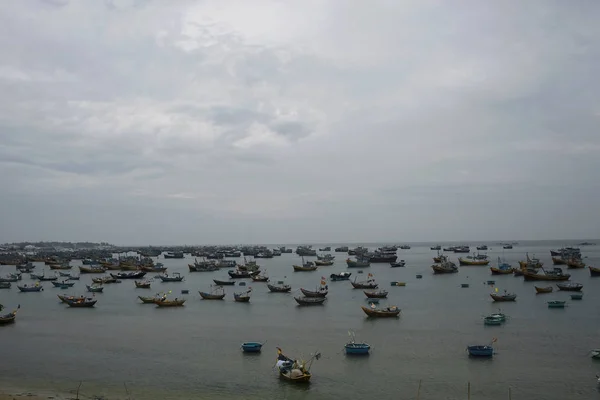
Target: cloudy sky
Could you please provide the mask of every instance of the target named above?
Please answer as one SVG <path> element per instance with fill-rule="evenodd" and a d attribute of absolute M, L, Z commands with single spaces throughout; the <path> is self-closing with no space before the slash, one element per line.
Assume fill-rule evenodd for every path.
<path fill-rule="evenodd" d="M 102 240 L 118 244 L 263 243 L 600 238 L 600 30 L 598 1 L 518 1 L 262 0 L 105 0 L 20 0 L 1 4 L 0 22 L 0 242 L 27 240 Z"/>

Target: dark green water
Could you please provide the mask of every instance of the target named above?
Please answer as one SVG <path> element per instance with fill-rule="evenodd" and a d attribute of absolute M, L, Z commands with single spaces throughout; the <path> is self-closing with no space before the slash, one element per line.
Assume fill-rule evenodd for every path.
<path fill-rule="evenodd" d="M 371 271 L 382 288 L 390 292 L 387 303 L 397 305 L 403 310 L 400 319 L 367 319 L 359 307 L 366 304 L 364 294 L 346 282 L 329 282 L 330 295 L 323 307 L 298 307 L 290 294 L 269 293 L 264 283 L 246 282 L 253 290 L 251 304 L 234 303 L 231 293 L 239 287 L 227 287 L 226 301 L 202 301 L 196 291 L 208 289 L 213 278 L 226 279 L 226 271 L 188 274 L 186 264 L 192 260 L 162 260 L 171 272 L 181 271 L 186 277 L 185 283 L 153 282 L 151 290 L 135 289 L 132 281 L 106 286 L 95 309 L 70 309 L 59 303 L 56 294 L 65 292 L 46 283 L 42 293 L 20 293 L 16 287 L 0 291 L 0 302 L 9 308 L 22 304 L 16 325 L 0 328 L 2 379 L 12 385 L 74 389 L 81 380 L 83 395 L 125 396 L 124 381 L 135 398 L 152 399 L 200 398 L 283 399 L 369 398 L 415 399 L 422 380 L 421 399 L 467 399 L 467 382 L 471 382 L 472 399 L 508 399 L 508 387 L 512 387 L 512 399 L 589 399 L 598 396 L 594 375 L 600 371 L 600 364 L 589 357 L 589 349 L 600 347 L 600 278 L 591 278 L 587 269 L 570 271 L 573 282 L 583 283 L 584 300 L 573 302 L 565 292 L 536 296 L 533 283 L 511 276 L 491 276 L 488 267 L 460 267 L 459 274 L 434 276 L 430 267 L 434 253 L 426 245 L 398 251 L 399 258 L 407 261 L 407 268 L 390 268 L 388 264 L 372 264 L 359 279 Z M 301 260 L 292 254 L 259 261 L 273 280 L 285 279 L 294 289 L 315 287 L 322 276 L 345 270 L 346 254 L 336 253 L 336 264 L 313 272 L 293 272 L 291 265 Z M 306 356 L 318 349 L 324 356 L 313 364 L 313 380 L 307 387 L 281 382 L 273 368 L 277 345 L 291 356 Z M 492 289 L 483 282 L 493 278 L 500 290 L 506 289 L 518 294 L 517 302 L 499 304 L 510 319 L 503 327 L 484 327 L 481 317 L 499 308 L 488 296 Z M 547 267 L 551 265 L 549 250 L 568 243 L 531 243 L 503 251 L 499 245 L 487 252 L 495 265 L 498 254 L 515 263 L 528 252 L 541 258 Z M 136 296 L 169 290 L 178 295 L 183 288 L 191 290 L 185 308 L 163 309 L 139 303 Z M 341 353 L 350 329 L 375 348 L 368 358 L 348 357 Z M 466 345 L 487 343 L 495 336 L 497 355 L 491 360 L 468 359 Z M 268 341 L 260 355 L 243 355 L 239 347 L 242 341 Z M 600 266 L 600 246 L 581 247 L 586 263 Z M 567 309 L 547 309 L 546 300 L 569 299 Z M 92 276 L 84 276 L 68 293 L 81 294 Z M 390 287 L 389 281 L 406 281 L 407 287 Z M 1 276 L 14 271 L 14 267 L 0 267 Z M 461 288 L 460 283 L 470 283 L 470 288 Z"/>

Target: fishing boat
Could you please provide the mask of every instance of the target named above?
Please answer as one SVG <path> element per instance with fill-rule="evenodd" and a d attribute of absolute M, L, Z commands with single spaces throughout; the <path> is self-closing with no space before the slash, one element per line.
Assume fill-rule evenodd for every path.
<path fill-rule="evenodd" d="M 593 277 L 595 277 L 600 276 L 600 268 L 594 267 L 589 266 L 590 275 Z"/>
<path fill-rule="evenodd" d="M 50 282 L 52 283 L 54 287 L 66 287 L 68 288 L 74 286 L 75 282 L 69 282 L 65 280 L 64 280 L 60 282 L 54 281 Z"/>
<path fill-rule="evenodd" d="M 390 265 L 391 268 L 404 267 L 406 266 L 405 260 L 401 260 L 398 262 L 391 262 Z"/>
<path fill-rule="evenodd" d="M 305 297 L 316 298 L 323 298 L 327 296 L 328 292 L 328 287 L 326 283 L 325 277 L 322 277 L 320 282 L 320 286 L 316 288 L 316 290 L 315 291 L 311 291 L 303 288 L 300 288 L 300 290 L 303 294 Z"/>
<path fill-rule="evenodd" d="M 334 264 L 334 261 L 330 259 L 329 260 L 325 259 L 323 260 L 315 260 L 314 263 L 317 266 L 330 266 Z"/>
<path fill-rule="evenodd" d="M 492 275 L 506 275 L 511 274 L 514 272 L 514 268 L 512 268 L 510 264 L 504 261 L 502 261 L 500 257 L 498 257 L 497 262 L 497 267 L 490 267 L 490 268 Z"/>
<path fill-rule="evenodd" d="M 60 295 L 60 294 L 56 296 L 62 301 L 60 302 L 66 303 L 68 299 L 69 300 L 74 300 L 80 297 L 81 296 L 65 295 L 67 294 Z"/>
<path fill-rule="evenodd" d="M 536 290 L 536 294 L 551 293 L 553 292 L 553 288 L 552 286 L 544 287 L 540 287 L 534 286 L 535 290 Z"/>
<path fill-rule="evenodd" d="M 352 274 L 353 273 L 347 272 L 341 272 L 339 273 L 332 273 L 330 276 L 330 280 L 333 281 L 338 281 L 349 280 L 349 279 Z"/>
<path fill-rule="evenodd" d="M 174 300 L 162 299 L 163 298 L 154 301 L 158 308 L 159 307 L 179 307 L 183 306 L 186 300 L 187 299 L 181 299 L 175 298 Z"/>
<path fill-rule="evenodd" d="M 501 319 L 493 316 L 487 316 L 483 319 L 484 321 L 484 325 L 490 325 L 495 326 L 500 325 L 505 321 Z"/>
<path fill-rule="evenodd" d="M 462 266 L 484 266 L 488 265 L 490 261 L 487 259 L 482 259 L 470 257 L 460 257 L 459 259 L 458 257 L 459 264 Z"/>
<path fill-rule="evenodd" d="M 313 360 L 318 360 L 320 357 L 320 353 L 316 353 L 309 359 L 308 363 L 302 360 L 294 360 L 284 355 L 279 347 L 277 347 L 277 359 L 276 366 L 278 369 L 280 378 L 296 383 L 308 383 L 312 376 L 310 370 Z"/>
<path fill-rule="evenodd" d="M 398 317 L 401 311 L 397 306 L 389 306 L 385 308 L 378 309 L 374 303 L 371 303 L 370 308 L 363 306 L 361 308 L 365 314 L 369 317 L 380 318 L 387 318 Z"/>
<path fill-rule="evenodd" d="M 570 295 L 570 296 L 572 300 L 582 300 L 583 296 L 583 293 L 577 293 L 575 294 L 576 293 Z"/>
<path fill-rule="evenodd" d="M 94 285 L 86 285 L 86 288 L 88 292 L 96 293 L 100 293 L 103 291 L 104 287 L 100 285 L 96 284 L 92 284 Z"/>
<path fill-rule="evenodd" d="M 560 301 L 554 300 L 556 301 L 549 301 L 547 302 L 548 308 L 564 308 L 566 304 L 566 301 Z"/>
<path fill-rule="evenodd" d="M 458 272 L 458 268 L 454 263 L 449 261 L 445 261 L 440 264 L 435 264 L 431 266 L 434 271 L 434 274 L 441 274 L 456 273 Z"/>
<path fill-rule="evenodd" d="M 151 282 L 147 280 L 143 281 L 134 281 L 135 285 L 136 288 L 140 288 L 149 289 L 151 286 Z"/>
<path fill-rule="evenodd" d="M 261 352 L 262 346 L 263 348 L 264 343 L 256 342 L 245 342 L 241 344 L 242 351 L 246 353 L 257 353 Z"/>
<path fill-rule="evenodd" d="M 325 302 L 326 298 L 327 297 L 294 297 L 295 301 L 300 305 L 302 306 L 321 305 Z"/>
<path fill-rule="evenodd" d="M 374 291 L 363 291 L 367 298 L 376 298 L 380 299 L 383 298 L 387 298 L 388 292 L 384 290 L 376 290 Z"/>
<path fill-rule="evenodd" d="M 38 282 L 36 282 L 36 284 L 32 286 L 27 286 L 27 284 L 26 284 L 22 286 L 17 285 L 18 289 L 22 292 L 39 292 L 43 290 L 43 286 Z"/>
<path fill-rule="evenodd" d="M 509 293 L 505 290 L 503 294 L 493 293 L 490 294 L 490 295 L 494 301 L 495 302 L 512 302 L 516 301 L 517 294 Z"/>
<path fill-rule="evenodd" d="M 10 289 L 11 287 L 11 282 L 0 282 L 0 289 Z"/>
<path fill-rule="evenodd" d="M 564 274 L 561 268 L 555 268 L 551 271 L 547 271 L 543 270 L 544 274 L 540 274 L 531 270 L 525 269 L 522 270 L 524 280 L 529 281 L 566 281 L 570 279 L 570 274 Z"/>
<path fill-rule="evenodd" d="M 96 278 L 92 278 L 92 282 L 96 284 L 107 284 L 120 283 L 121 281 L 112 276 L 103 276 L 105 277 Z"/>
<path fill-rule="evenodd" d="M 278 281 L 277 284 L 272 284 L 268 283 L 267 285 L 268 289 L 272 292 L 281 293 L 290 292 L 291 290 L 291 286 L 287 284 L 286 283 L 285 285 L 283 281 Z"/>
<path fill-rule="evenodd" d="M 590 353 L 591 357 L 595 359 L 600 359 L 600 349 L 592 349 Z"/>
<path fill-rule="evenodd" d="M 240 278 L 250 278 L 253 274 L 251 271 L 249 271 L 245 270 L 245 271 L 238 268 L 239 269 L 227 271 L 230 277 L 235 279 Z M 255 273 L 254 275 L 256 275 L 259 273 Z"/>
<path fill-rule="evenodd" d="M 235 281 L 232 280 L 226 281 L 221 280 L 213 279 L 213 281 L 216 285 L 223 286 L 231 286 L 235 285 Z"/>
<path fill-rule="evenodd" d="M 65 303 L 70 307 L 75 308 L 89 308 L 94 307 L 97 302 L 97 300 L 92 298 L 86 298 L 82 297 L 71 299 L 65 299 Z"/>
<path fill-rule="evenodd" d="M 163 275 L 158 275 L 159 279 L 163 282 L 181 282 L 185 279 L 184 278 L 180 273 L 176 272 L 175 272 L 170 276 L 166 273 Z"/>
<path fill-rule="evenodd" d="M 560 284 L 556 284 L 557 288 L 561 291 L 581 291 L 583 287 L 583 285 L 579 283 L 558 283 Z"/>
<path fill-rule="evenodd" d="M 401 287 L 406 286 L 406 282 L 403 282 L 394 281 L 390 282 L 391 286 L 397 286 Z"/>
<path fill-rule="evenodd" d="M 519 261 L 520 268 L 524 269 L 528 269 L 532 270 L 533 269 L 537 269 L 542 268 L 543 264 L 539 259 L 534 257 L 532 258 L 529 257 L 528 253 L 526 253 L 526 260 L 522 261 Z"/>
<path fill-rule="evenodd" d="M 16 315 L 19 309 L 20 309 L 20 305 L 18 305 L 17 309 L 9 313 L 2 315 L 0 315 L 0 325 L 6 325 L 14 323 L 16 319 Z M 2 309 L 2 307 L 0 307 L 0 312 Z"/>
<path fill-rule="evenodd" d="M 146 274 L 146 272 L 144 271 L 133 271 L 129 272 L 120 272 L 115 274 L 110 272 L 110 276 L 114 278 L 115 279 L 139 279 L 143 278 Z"/>
<path fill-rule="evenodd" d="M 500 309 L 499 309 L 497 313 L 490 314 L 488 317 L 498 319 L 502 321 L 503 322 L 505 322 L 507 318 L 508 318 L 506 314 L 502 313 Z"/>
<path fill-rule="evenodd" d="M 167 299 L 165 294 L 161 295 L 157 293 L 155 296 L 138 296 L 139 299 L 145 304 L 154 304 L 158 301 L 163 301 Z"/>
<path fill-rule="evenodd" d="M 260 273 L 262 274 L 254 275 L 251 278 L 251 279 L 256 282 L 267 282 L 269 281 L 269 277 L 267 275 Z"/>
<path fill-rule="evenodd" d="M 493 343 L 497 341 L 498 340 L 494 338 L 490 344 L 488 345 L 481 345 L 467 346 L 467 351 L 470 357 L 493 357 L 494 353 Z"/>
<path fill-rule="evenodd" d="M 346 261 L 348 269 L 349 268 L 363 268 L 370 267 L 370 260 L 366 259 L 364 259 L 352 260 L 348 258 Z"/>
<path fill-rule="evenodd" d="M 236 293 L 234 293 L 234 301 L 237 302 L 242 302 L 246 303 L 250 301 L 250 293 L 252 292 L 252 288 L 248 288 L 248 290 L 244 292 Z"/>
<path fill-rule="evenodd" d="M 350 338 L 349 342 L 345 344 L 344 348 L 345 350 L 345 354 L 350 355 L 369 355 L 371 347 L 370 345 L 364 342 L 356 342 L 354 332 L 348 331 Z"/>
<path fill-rule="evenodd" d="M 23 279 L 21 274 L 9 274 L 5 277 L 0 278 L 0 282 L 16 282 Z"/>
<path fill-rule="evenodd" d="M 99 266 L 95 266 L 87 267 L 81 266 L 79 267 L 80 273 L 87 274 L 97 274 L 104 273 L 108 270 L 104 267 Z"/>
<path fill-rule="evenodd" d="M 199 291 L 200 296 L 205 300 L 220 300 L 224 299 L 225 295 L 225 292 L 223 288 L 224 287 L 218 286 L 213 287 L 211 284 L 211 291 L 209 292 L 205 292 Z"/>
<path fill-rule="evenodd" d="M 296 272 L 306 272 L 313 271 L 317 270 L 318 266 L 312 263 L 307 263 L 301 266 L 295 265 L 293 265 L 293 270 Z"/>
<path fill-rule="evenodd" d="M 372 274 L 370 273 L 369 272 L 367 281 L 363 281 L 359 282 L 356 281 L 356 277 L 353 281 L 350 282 L 355 289 L 377 289 L 378 285 L 375 281 Z"/>
<path fill-rule="evenodd" d="M 71 265 L 65 264 L 50 264 L 49 267 L 52 270 L 69 270 L 73 267 Z"/>

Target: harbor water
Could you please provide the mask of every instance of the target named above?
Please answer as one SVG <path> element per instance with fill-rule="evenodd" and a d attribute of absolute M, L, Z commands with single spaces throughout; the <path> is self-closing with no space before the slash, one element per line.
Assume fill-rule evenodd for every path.
<path fill-rule="evenodd" d="M 209 291 L 213 279 L 228 279 L 227 270 L 189 273 L 187 266 L 194 259 L 155 259 L 168 267 L 168 273 L 181 272 L 186 280 L 180 283 L 163 283 L 155 278 L 150 289 L 136 289 L 132 280 L 106 285 L 103 293 L 94 294 L 98 301 L 94 309 L 69 308 L 58 301 L 57 294 L 92 295 L 84 290 L 95 275 L 83 275 L 72 289 L 61 290 L 46 282 L 41 293 L 20 293 L 16 287 L 0 291 L 0 301 L 8 310 L 21 305 L 16 324 L 0 327 L 1 358 L 0 383 L 3 387 L 73 391 L 81 383 L 81 395 L 126 398 L 149 399 L 319 399 L 346 398 L 415 399 L 421 382 L 420 399 L 467 399 L 467 383 L 471 383 L 471 399 L 507 399 L 510 387 L 512 399 L 588 400 L 599 396 L 595 375 L 600 372 L 600 363 L 589 356 L 590 349 L 600 348 L 600 278 L 591 278 L 588 269 L 568 270 L 572 282 L 583 283 L 583 301 L 572 301 L 567 291 L 536 295 L 534 286 L 556 286 L 550 282 L 525 282 L 521 276 L 491 276 L 489 266 L 462 266 L 457 274 L 433 275 L 431 244 L 419 244 L 408 250 L 398 250 L 398 259 L 406 260 L 405 268 L 390 268 L 390 264 L 374 264 L 364 269 L 346 268 L 347 253 L 335 253 L 335 264 L 310 272 L 294 272 L 291 265 L 303 262 L 295 253 L 257 261 L 273 282 L 283 280 L 292 286 L 291 294 L 270 293 L 264 283 L 242 279 L 252 290 L 251 303 L 234 303 L 232 294 L 246 289 L 238 286 L 224 286 L 228 296 L 222 301 L 201 300 L 198 291 Z M 379 305 L 396 305 L 403 310 L 399 319 L 368 319 L 359 307 L 368 303 L 362 290 L 353 289 L 349 281 L 330 282 L 329 274 L 348 270 L 361 281 L 371 272 L 381 288 L 390 293 Z M 312 365 L 313 378 L 309 385 L 296 385 L 280 380 L 274 368 L 277 345 L 290 357 L 307 358 L 318 350 L 323 356 Z M 490 266 L 495 266 L 499 255 L 515 266 L 527 254 L 540 258 L 546 268 L 553 268 L 549 250 L 569 243 L 527 242 L 505 251 L 499 244 L 489 244 Z M 300 307 L 293 299 L 302 288 L 315 290 L 322 277 L 328 278 L 329 294 L 324 306 Z M 139 302 L 137 295 L 147 296 L 171 290 L 171 297 L 186 297 L 188 302 L 181 308 L 161 308 Z M 374 347 L 369 357 L 348 357 L 342 352 L 350 331 Z M 493 359 L 470 359 L 465 351 L 468 345 L 489 343 L 497 337 Z M 585 246 L 580 248 L 586 264 L 600 267 L 600 246 Z M 502 326 L 484 326 L 482 317 L 500 309 L 510 317 Z M 516 302 L 494 303 L 489 295 L 496 288 L 518 294 Z M 239 346 L 244 341 L 266 342 L 260 354 L 243 354 Z M 568 300 L 565 309 L 548 309 L 549 300 Z M 0 266 L 0 276 L 16 271 L 13 266 Z M 390 281 L 407 282 L 405 287 L 391 287 Z M 50 269 L 37 262 L 36 273 Z M 447 254 L 458 265 L 457 258 L 466 254 Z M 33 284 L 26 273 L 21 283 Z"/>

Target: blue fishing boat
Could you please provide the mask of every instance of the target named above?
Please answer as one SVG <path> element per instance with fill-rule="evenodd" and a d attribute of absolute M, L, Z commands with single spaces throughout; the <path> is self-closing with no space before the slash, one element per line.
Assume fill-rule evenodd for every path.
<path fill-rule="evenodd" d="M 71 282 L 63 281 L 59 282 L 55 281 L 52 281 L 53 286 L 61 288 L 68 288 L 74 286 L 75 282 Z"/>
<path fill-rule="evenodd" d="M 467 350 L 469 354 L 469 356 L 474 357 L 493 357 L 494 351 L 493 344 L 498 340 L 494 337 L 489 345 L 479 345 L 467 346 Z"/>
<path fill-rule="evenodd" d="M 28 285 L 21 286 L 17 286 L 20 291 L 23 292 L 39 292 L 43 290 L 43 288 L 38 282 L 33 286 L 26 286 Z"/>
<path fill-rule="evenodd" d="M 564 308 L 566 304 L 566 301 L 549 301 L 547 302 L 548 308 Z"/>
<path fill-rule="evenodd" d="M 473 346 L 468 346 L 467 348 L 469 355 L 469 356 L 476 357 L 492 357 L 493 355 L 494 350 L 492 346 L 488 345 L 475 345 Z"/>
<path fill-rule="evenodd" d="M 368 355 L 370 351 L 371 347 L 368 343 L 356 343 L 354 332 L 348 331 L 349 335 L 351 338 L 349 342 L 344 345 L 346 355 Z"/>
<path fill-rule="evenodd" d="M 250 353 L 257 353 L 261 352 L 262 347 L 265 343 L 253 342 L 243 342 L 241 346 L 243 352 Z"/>

